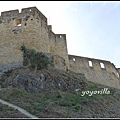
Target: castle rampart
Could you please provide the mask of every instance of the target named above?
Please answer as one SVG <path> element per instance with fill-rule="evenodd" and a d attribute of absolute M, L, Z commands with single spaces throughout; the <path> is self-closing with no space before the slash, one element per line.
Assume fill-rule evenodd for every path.
<path fill-rule="evenodd" d="M 86 78 L 90 81 L 105 85 L 106 85 L 120 89 L 120 77 L 119 79 L 120 73 L 120 68 L 117 69 L 114 65 L 114 64 L 109 61 L 90 58 L 79 56 L 72 55 L 68 55 L 67 46 L 66 34 L 55 34 L 52 30 L 52 26 L 47 24 L 47 18 L 35 7 L 31 7 L 27 8 L 23 8 L 20 13 L 19 10 L 12 10 L 4 12 L 1 12 L 0 21 L 0 65 L 8 64 L 12 63 L 21 62 L 22 60 L 22 53 L 20 50 L 21 44 L 25 44 L 27 48 L 33 48 L 38 51 L 52 54 L 54 57 L 54 64 L 56 68 L 72 70 L 72 71 L 85 74 Z"/>
<path fill-rule="evenodd" d="M 120 88 L 120 83 L 119 72 L 117 68 L 115 68 L 115 67 L 110 61 L 102 60 L 91 58 L 84 57 L 71 55 L 67 55 L 69 56 L 70 70 L 72 70 L 78 73 L 84 73 L 86 77 L 89 81 L 92 81 L 100 84 L 107 85 L 112 86 L 110 87 Z"/>
<path fill-rule="evenodd" d="M 1 17 L 5 17 L 10 16 L 8 17 L 13 16 L 14 16 L 19 14 L 19 10 L 17 9 L 15 10 L 8 11 L 2 12 L 1 13 Z"/>

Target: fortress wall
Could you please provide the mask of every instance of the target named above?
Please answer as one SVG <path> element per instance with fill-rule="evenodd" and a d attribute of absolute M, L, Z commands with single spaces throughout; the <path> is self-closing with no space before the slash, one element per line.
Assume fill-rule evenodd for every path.
<path fill-rule="evenodd" d="M 56 37 L 55 33 L 50 30 L 49 33 L 50 45 L 50 52 L 52 55 L 56 55 L 56 44 L 55 43 Z"/>
<path fill-rule="evenodd" d="M 64 66 L 68 66 L 65 68 L 69 68 L 68 52 L 67 49 L 66 39 L 66 35 L 64 34 L 56 34 L 54 33 L 50 30 L 49 31 L 50 46 L 50 53 L 53 55 L 57 55 L 64 58 L 65 60 L 66 65 Z M 49 30 L 50 28 L 51 30 L 51 26 L 49 26 Z"/>
<path fill-rule="evenodd" d="M 71 55 L 68 55 L 69 59 L 70 66 L 70 70 L 73 70 L 74 72 L 86 74 L 85 75 L 88 81 L 90 81 L 101 84 L 116 88 L 120 89 L 120 79 L 117 73 L 119 72 L 114 66 L 111 62 L 103 60 L 96 59 L 84 57 Z M 104 64 L 104 67 L 99 64 L 102 63 Z M 90 60 L 92 64 L 89 64 L 89 62 Z"/>
<path fill-rule="evenodd" d="M 22 9 L 22 13 L 19 13 L 19 15 L 17 10 L 16 10 L 4 12 L 1 13 L 0 21 L 0 64 L 4 64 L 9 63 L 22 61 L 22 54 L 20 50 L 19 50 L 21 45 L 24 43 L 28 48 L 33 48 L 39 51 L 48 52 L 49 52 L 49 45 L 48 32 L 47 21 L 44 21 L 45 18 L 41 13 L 37 15 L 36 8 L 31 8 L 31 11 L 28 12 L 30 13 L 26 13 L 27 10 L 29 10 L 29 9 Z M 40 16 L 43 16 L 43 18 L 38 17 Z M 8 15 L 8 12 L 10 17 L 6 16 Z"/>
<path fill-rule="evenodd" d="M 69 63 L 68 56 L 67 45 L 66 38 L 66 34 L 56 34 L 55 44 L 56 48 L 56 55 L 58 55 L 64 58 L 66 63 L 66 69 L 69 69 Z"/>
<path fill-rule="evenodd" d="M 18 15 L 19 14 L 19 10 L 17 9 L 15 10 L 7 11 L 1 12 L 1 16 L 3 17 L 4 16 L 11 16 Z"/>
<path fill-rule="evenodd" d="M 57 55 L 53 55 L 54 66 L 56 69 L 65 70 L 66 70 L 66 66 L 65 68 L 66 64 L 64 58 L 61 57 Z"/>
<path fill-rule="evenodd" d="M 117 69 L 114 64 L 109 61 L 102 60 L 84 57 L 72 55 L 68 55 L 66 38 L 66 34 L 56 34 L 52 31 L 52 27 L 51 25 L 47 25 L 47 18 L 35 7 L 31 7 L 27 8 L 23 8 L 20 14 L 18 9 L 4 12 L 1 12 L 0 21 L 0 65 L 12 63 L 21 62 L 23 58 L 22 56 L 22 52 L 20 50 L 21 44 L 25 44 L 27 48 L 32 48 L 38 51 L 47 53 L 51 53 L 54 57 L 54 65 L 56 68 L 63 69 L 68 69 L 76 72 L 85 74 L 86 78 L 90 81 L 105 85 L 106 85 L 120 89 L 120 77 L 119 79 L 120 72 L 120 68 Z"/>

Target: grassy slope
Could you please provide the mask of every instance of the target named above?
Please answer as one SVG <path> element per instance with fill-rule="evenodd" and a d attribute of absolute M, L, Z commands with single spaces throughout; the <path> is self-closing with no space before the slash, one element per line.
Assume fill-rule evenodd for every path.
<path fill-rule="evenodd" d="M 24 115 L 17 110 L 6 105 L 4 105 L 0 103 L 0 118 L 28 118 L 28 117 Z"/>
<path fill-rule="evenodd" d="M 32 114 L 35 115 L 40 118 L 83 118 L 104 117 L 108 117 L 104 115 L 105 111 L 114 103 L 120 105 L 119 99 L 120 97 L 119 95 L 113 96 L 116 92 L 117 91 L 120 93 L 119 90 L 115 90 L 116 89 L 109 88 L 111 94 L 106 95 L 104 94 L 96 94 L 91 96 L 85 95 L 86 96 L 81 96 L 81 92 L 75 93 L 58 91 L 57 92 L 37 93 L 29 93 L 26 91 L 21 89 L 13 88 L 5 88 L 0 91 L 0 98 L 16 105 L 26 110 Z M 93 91 L 97 90 L 101 90 L 102 88 L 106 88 L 106 86 L 101 86 L 93 83 L 89 83 L 89 81 L 85 89 L 86 90 Z M 75 73 L 71 73 L 71 76 L 75 77 L 76 76 L 77 77 Z"/>

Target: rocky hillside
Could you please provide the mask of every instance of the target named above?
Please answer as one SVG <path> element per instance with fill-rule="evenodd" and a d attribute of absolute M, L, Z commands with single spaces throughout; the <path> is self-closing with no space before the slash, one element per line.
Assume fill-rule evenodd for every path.
<path fill-rule="evenodd" d="M 21 107 L 40 118 L 119 118 L 120 116 L 120 90 L 114 89 L 107 86 L 105 86 L 97 84 L 90 82 L 87 81 L 84 75 L 85 74 L 78 74 L 71 71 L 64 71 L 51 68 L 39 70 L 38 69 L 36 73 L 31 69 L 29 69 L 24 67 L 20 67 L 13 70 L 3 71 L 3 73 L 1 69 L 0 85 L 1 87 L 0 94 L 0 98 Z M 109 92 L 108 94 L 104 89 L 105 89 L 106 87 Z M 84 96 L 83 94 L 86 90 L 86 94 Z M 90 96 L 90 92 L 94 91 L 93 92 Z M 96 91 L 102 91 L 101 93 Z"/>
<path fill-rule="evenodd" d="M 39 70 L 35 73 L 34 72 L 31 68 L 31 71 L 30 69 L 21 67 L 22 68 L 11 70 L 9 70 L 5 72 L 4 73 L 1 77 L 0 84 L 2 88 L 7 88 L 11 87 L 20 88 L 27 91 L 28 92 L 32 93 L 36 93 L 52 91 L 59 91 L 57 90 L 66 91 L 64 92 L 68 91 L 75 92 L 77 88 L 80 91 L 85 88 L 86 83 L 86 79 L 83 74 L 77 74 L 73 72 L 67 72 L 59 70 L 57 70 L 53 68 L 51 68 Z"/>

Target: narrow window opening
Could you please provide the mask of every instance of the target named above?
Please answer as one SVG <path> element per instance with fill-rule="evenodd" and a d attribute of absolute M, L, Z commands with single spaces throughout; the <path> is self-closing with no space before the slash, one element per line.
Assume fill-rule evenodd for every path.
<path fill-rule="evenodd" d="M 27 24 L 28 23 L 25 23 L 25 27 Z"/>
<path fill-rule="evenodd" d="M 15 22 L 16 22 L 16 26 L 21 26 L 21 19 L 16 19 Z"/>
<path fill-rule="evenodd" d="M 21 26 L 21 24 L 16 25 L 19 26 Z"/>
<path fill-rule="evenodd" d="M 61 38 L 62 38 L 61 34 L 60 37 Z"/>
<path fill-rule="evenodd" d="M 103 63 L 100 63 L 101 68 L 105 68 L 105 67 Z"/>
<path fill-rule="evenodd" d="M 93 61 L 88 61 L 90 67 L 93 67 L 92 62 Z"/>
<path fill-rule="evenodd" d="M 33 20 L 32 18 L 31 21 Z"/>
<path fill-rule="evenodd" d="M 74 61 L 77 59 L 73 58 L 73 62 Z"/>

